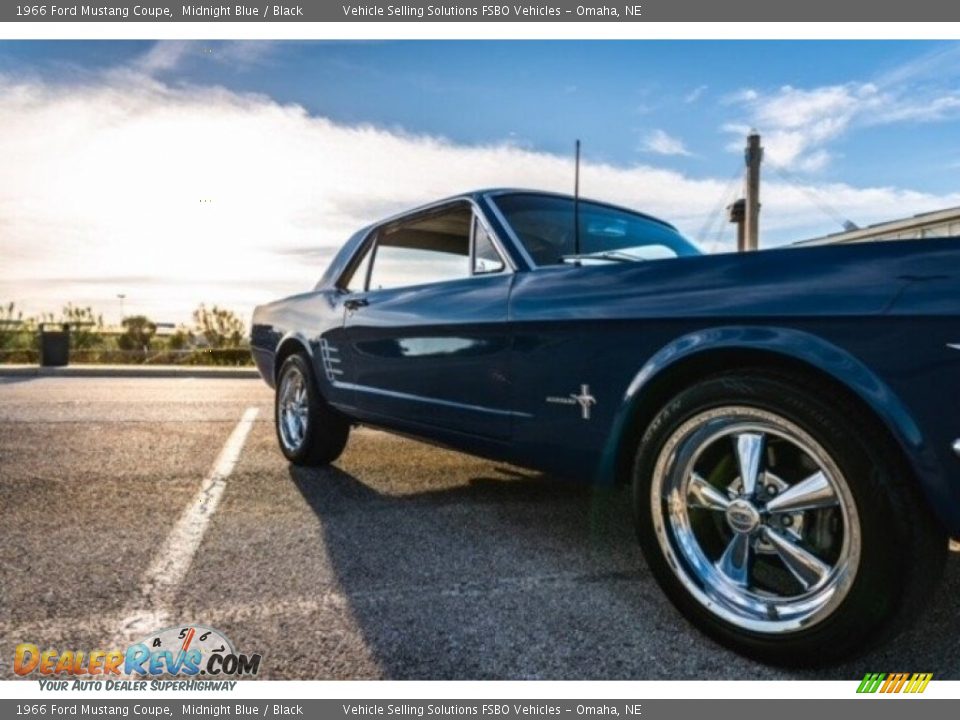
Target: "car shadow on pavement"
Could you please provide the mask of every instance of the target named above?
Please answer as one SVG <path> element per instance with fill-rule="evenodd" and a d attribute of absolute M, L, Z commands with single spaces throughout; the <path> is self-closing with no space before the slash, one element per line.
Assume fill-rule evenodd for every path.
<path fill-rule="evenodd" d="M 7 385 L 27 383 L 37 380 L 37 377 L 33 376 L 22 376 L 12 375 L 10 376 L 0 376 L 0 385 Z"/>
<path fill-rule="evenodd" d="M 290 478 L 320 521 L 327 555 L 342 594 L 369 650 L 386 679 L 731 679 L 820 678 L 853 680 L 868 672 L 934 672 L 936 678 L 960 678 L 960 621 L 954 599 L 960 586 L 960 562 L 952 554 L 941 590 L 912 629 L 873 652 L 839 666 L 799 671 L 760 665 L 730 652 L 698 632 L 668 603 L 649 573 L 636 545 L 627 489 L 591 488 L 501 466 L 457 485 L 398 493 L 371 485 L 338 468 L 307 469 L 290 466 Z"/>

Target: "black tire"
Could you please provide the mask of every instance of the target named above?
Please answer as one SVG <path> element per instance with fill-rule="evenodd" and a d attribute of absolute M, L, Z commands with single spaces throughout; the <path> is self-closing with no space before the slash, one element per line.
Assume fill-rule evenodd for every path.
<path fill-rule="evenodd" d="M 284 362 L 277 377 L 275 400 L 275 427 L 280 448 L 287 460 L 298 466 L 325 466 L 335 461 L 341 454 L 348 439 L 350 428 L 349 420 L 326 402 L 319 392 L 308 358 L 301 352 L 288 357 Z M 302 406 L 305 411 L 305 429 L 296 442 L 281 425 L 282 401 L 281 395 L 288 381 L 292 382 L 301 377 L 306 396 Z"/>
<path fill-rule="evenodd" d="M 714 376 L 684 389 L 662 408 L 647 428 L 638 447 L 633 470 L 633 498 L 640 544 L 652 573 L 675 606 L 701 630 L 732 649 L 764 662 L 789 666 L 826 665 L 859 653 L 901 631 L 916 614 L 940 578 L 947 553 L 948 538 L 923 501 L 903 458 L 879 423 L 820 381 L 798 374 L 747 369 Z M 674 531 L 663 527 L 688 529 L 673 521 L 673 507 L 660 500 L 659 511 L 651 492 L 663 493 L 664 481 L 653 475 L 683 477 L 694 461 L 681 453 L 685 429 L 736 407 L 783 418 L 802 430 L 825 450 L 849 491 L 837 496 L 853 502 L 859 530 L 857 566 L 837 605 L 824 604 L 824 615 L 802 627 L 759 631 L 756 624 L 734 620 L 697 598 L 698 581 L 705 587 L 712 570 L 723 571 L 711 558 L 697 570 L 697 556 L 684 556 L 688 550 L 669 551 Z M 716 527 L 722 526 L 736 538 L 735 519 L 728 510 L 701 504 L 701 498 L 685 495 L 692 482 L 682 486 L 684 513 L 719 513 Z M 740 586 L 753 593 L 759 546 L 754 544 L 750 561 L 739 566 L 748 580 Z M 773 467 L 771 457 L 784 457 L 767 446 L 784 440 L 774 437 L 756 456 Z M 748 538 L 769 538 L 763 525 L 753 525 L 754 530 L 739 530 Z M 734 470 L 740 469 L 737 445 L 739 437 L 731 435 Z M 769 524 L 787 522 L 768 513 L 759 522 Z M 785 571 L 789 569 L 782 555 L 777 559 Z M 727 497 L 736 497 L 736 478 L 733 491 Z M 762 494 L 764 479 L 756 484 Z M 718 437 L 705 432 L 697 437 Z"/>

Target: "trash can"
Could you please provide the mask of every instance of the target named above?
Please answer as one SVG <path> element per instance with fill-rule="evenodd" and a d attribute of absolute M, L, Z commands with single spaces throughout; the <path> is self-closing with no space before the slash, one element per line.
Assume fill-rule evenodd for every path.
<path fill-rule="evenodd" d="M 70 333 L 68 324 L 60 325 L 57 330 L 49 329 L 41 323 L 40 332 L 41 336 L 40 361 L 41 366 L 49 367 L 60 366 L 67 366 L 69 362 Z"/>

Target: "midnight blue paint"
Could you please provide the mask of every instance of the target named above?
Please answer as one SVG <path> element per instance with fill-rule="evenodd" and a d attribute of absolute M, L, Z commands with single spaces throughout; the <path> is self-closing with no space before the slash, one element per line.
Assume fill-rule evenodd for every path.
<path fill-rule="evenodd" d="M 737 350 L 776 355 L 815 368 L 845 385 L 876 413 L 903 449 L 933 509 L 954 535 L 960 535 L 960 461 L 949 447 L 960 434 L 960 352 L 946 346 L 960 341 L 960 240 L 947 239 L 779 249 L 755 253 L 702 256 L 624 264 L 530 268 L 491 203 L 495 191 L 468 194 L 510 256 L 517 272 L 366 294 L 371 304 L 352 312 L 343 306 L 348 295 L 334 285 L 374 227 L 357 232 L 345 245 L 313 291 L 256 308 L 251 339 L 258 368 L 272 385 L 275 353 L 286 343 L 298 343 L 311 353 L 320 389 L 330 402 L 354 419 L 481 455 L 598 482 L 611 481 L 621 449 L 638 438 L 624 437 L 631 411 L 654 381 L 691 356 Z M 568 397 L 586 383 L 598 401 L 585 421 L 576 406 L 546 403 L 546 396 Z M 330 376 L 322 363 L 321 338 L 340 355 L 343 375 Z"/>

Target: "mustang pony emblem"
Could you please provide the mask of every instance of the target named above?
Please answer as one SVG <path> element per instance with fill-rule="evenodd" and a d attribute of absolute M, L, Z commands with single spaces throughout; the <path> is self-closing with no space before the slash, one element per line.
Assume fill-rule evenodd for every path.
<path fill-rule="evenodd" d="M 591 407 L 597 403 L 596 399 L 590 392 L 589 384 L 582 384 L 579 393 L 571 393 L 568 397 L 556 396 L 547 396 L 546 402 L 555 404 L 574 405 L 579 405 L 581 409 L 581 417 L 585 420 L 589 420 L 591 416 Z"/>

